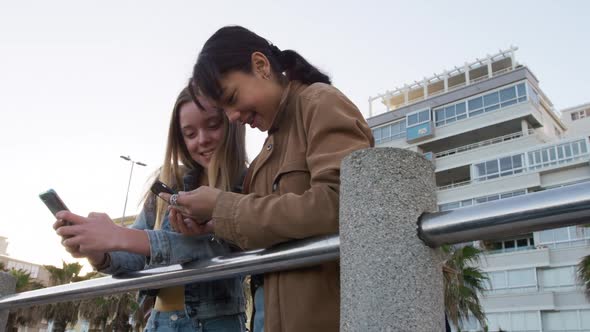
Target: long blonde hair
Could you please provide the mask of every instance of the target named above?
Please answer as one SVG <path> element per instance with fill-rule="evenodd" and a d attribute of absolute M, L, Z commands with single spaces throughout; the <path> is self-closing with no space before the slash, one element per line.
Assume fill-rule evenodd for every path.
<path fill-rule="evenodd" d="M 222 112 L 224 134 L 222 142 L 218 146 L 212 158 L 208 168 L 208 175 L 209 185 L 229 192 L 234 186 L 238 185 L 246 168 L 245 131 L 244 125 L 230 122 Z M 190 170 L 197 170 L 197 180 L 201 179 L 203 167 L 192 159 L 186 146 L 180 125 L 180 108 L 186 103 L 193 102 L 188 88 L 184 88 L 177 98 L 173 109 L 170 121 L 165 155 L 163 164 L 155 178 L 169 185 L 178 190 L 182 190 L 183 176 Z M 162 199 L 157 199 L 148 191 L 146 195 L 146 203 L 150 201 L 155 202 L 156 216 L 154 229 L 159 229 L 166 211 L 167 204 Z M 208 111 L 199 108 L 200 111 Z"/>

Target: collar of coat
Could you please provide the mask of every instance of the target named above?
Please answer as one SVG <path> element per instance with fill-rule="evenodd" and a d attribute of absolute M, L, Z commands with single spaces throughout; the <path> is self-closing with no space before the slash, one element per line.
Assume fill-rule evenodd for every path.
<path fill-rule="evenodd" d="M 277 131 L 282 123 L 282 121 L 285 117 L 286 110 L 288 105 L 293 98 L 293 97 L 300 88 L 304 86 L 301 82 L 297 81 L 290 81 L 287 86 L 284 90 L 279 104 L 277 112 L 270 128 L 268 131 L 268 135 L 270 135 Z"/>

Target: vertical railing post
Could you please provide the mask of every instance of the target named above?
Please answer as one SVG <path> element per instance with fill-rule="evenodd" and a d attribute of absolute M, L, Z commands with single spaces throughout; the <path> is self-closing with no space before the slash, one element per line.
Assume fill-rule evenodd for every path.
<path fill-rule="evenodd" d="M 354 152 L 343 160 L 341 172 L 340 240 L 341 266 L 341 331 L 444 331 L 443 281 L 440 252 L 424 245 L 417 236 L 417 218 L 424 212 L 434 212 L 436 208 L 436 189 L 433 164 L 415 152 L 392 148 L 375 148 Z"/>
<path fill-rule="evenodd" d="M 0 297 L 12 294 L 15 292 L 16 284 L 16 279 L 9 273 L 0 271 Z M 7 329 L 7 322 L 9 311 L 7 310 L 0 310 L 0 332 L 5 332 Z"/>

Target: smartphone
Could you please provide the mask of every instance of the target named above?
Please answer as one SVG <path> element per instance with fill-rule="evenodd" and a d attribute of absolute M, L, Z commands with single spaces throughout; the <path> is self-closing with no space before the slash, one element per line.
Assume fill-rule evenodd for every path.
<path fill-rule="evenodd" d="M 150 189 L 155 195 L 159 197 L 158 195 L 163 192 L 167 193 L 171 195 L 176 194 L 178 193 L 169 187 L 169 186 L 162 182 L 158 180 L 156 180 Z"/>
<path fill-rule="evenodd" d="M 40 198 L 48 208 L 54 216 L 58 212 L 64 210 L 69 210 L 58 195 L 53 189 L 50 189 L 40 194 L 39 195 Z"/>

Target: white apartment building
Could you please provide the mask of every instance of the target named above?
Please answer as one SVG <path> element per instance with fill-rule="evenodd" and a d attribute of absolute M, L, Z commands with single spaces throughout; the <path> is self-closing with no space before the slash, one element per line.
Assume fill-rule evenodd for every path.
<path fill-rule="evenodd" d="M 422 153 L 435 164 L 439 211 L 451 210 L 569 185 L 590 180 L 590 103 L 563 110 L 559 116 L 549 99 L 540 88 L 538 80 L 528 67 L 516 63 L 514 47 L 411 84 L 370 98 L 370 116 L 367 121 L 373 130 L 377 146 L 405 148 Z M 581 284 L 576 278 L 576 264 L 585 256 L 590 254 L 590 231 L 580 227 L 566 227 L 558 229 L 526 234 L 521 234 L 489 244 L 493 249 L 482 258 L 481 267 L 491 279 L 482 302 L 488 319 L 488 331 L 590 331 L 590 302 L 585 298 Z M 464 323 L 462 331 L 484 331 L 474 320 Z M 375 115 L 373 104 L 380 100 L 387 110 Z"/>

